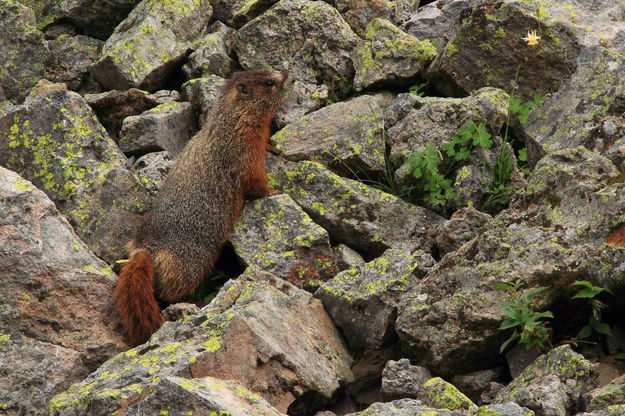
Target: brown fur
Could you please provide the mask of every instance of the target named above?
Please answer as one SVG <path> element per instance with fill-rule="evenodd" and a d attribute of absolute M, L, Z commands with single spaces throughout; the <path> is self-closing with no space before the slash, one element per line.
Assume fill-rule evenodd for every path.
<path fill-rule="evenodd" d="M 163 321 L 154 296 L 169 303 L 178 302 L 195 289 L 214 265 L 243 207 L 245 198 L 254 198 L 274 193 L 267 185 L 265 167 L 265 152 L 270 134 L 270 123 L 282 101 L 287 73 L 275 71 L 248 71 L 236 73 L 227 81 L 203 129 L 191 139 L 176 160 L 160 191 L 152 209 L 128 247 L 136 252 L 122 270 L 116 294 L 118 309 L 132 345 L 144 343 Z M 267 85 L 270 80 L 276 85 Z"/>

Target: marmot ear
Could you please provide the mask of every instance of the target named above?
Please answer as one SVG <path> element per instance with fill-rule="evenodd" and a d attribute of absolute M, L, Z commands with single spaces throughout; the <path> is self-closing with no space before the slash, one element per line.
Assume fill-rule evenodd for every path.
<path fill-rule="evenodd" d="M 239 92 L 244 95 L 247 95 L 248 93 L 248 89 L 246 85 L 241 83 L 238 83 L 236 87 Z"/>

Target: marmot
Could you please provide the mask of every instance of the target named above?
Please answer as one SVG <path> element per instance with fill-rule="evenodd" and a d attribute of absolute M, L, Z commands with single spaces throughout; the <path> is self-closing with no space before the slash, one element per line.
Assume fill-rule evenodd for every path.
<path fill-rule="evenodd" d="M 128 243 L 129 259 L 121 271 L 116 291 L 117 307 L 132 346 L 144 343 L 163 323 L 156 298 L 169 303 L 178 302 L 195 289 L 214 265 L 243 208 L 245 198 L 256 198 L 276 192 L 267 186 L 265 166 L 265 149 L 269 142 L 271 120 L 282 103 L 288 74 L 284 71 L 260 70 L 235 73 L 224 85 L 203 128 L 188 143 L 177 158 L 164 182 L 152 208 L 137 231 L 136 237 Z"/>

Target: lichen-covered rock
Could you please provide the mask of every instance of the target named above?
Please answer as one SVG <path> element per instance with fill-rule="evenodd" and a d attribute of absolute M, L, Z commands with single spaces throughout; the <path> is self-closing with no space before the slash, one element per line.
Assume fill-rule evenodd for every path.
<path fill-rule="evenodd" d="M 404 358 L 397 361 L 390 360 L 386 364 L 382 373 L 382 380 L 381 391 L 385 399 L 392 400 L 403 398 L 418 398 L 420 392 L 424 383 L 432 378 L 431 373 L 424 367 L 411 365 L 408 359 Z"/>
<path fill-rule="evenodd" d="M 318 162 L 344 175 L 359 175 L 364 176 L 382 173 L 385 169 L 385 146 L 383 109 L 394 97 L 390 94 L 364 95 L 347 101 L 330 105 L 305 116 L 290 124 L 272 136 L 271 141 L 284 155 L 290 161 L 312 160 Z"/>
<path fill-rule="evenodd" d="M 612 405 L 604 409 L 590 412 L 588 413 L 580 413 L 575 416 L 622 416 L 625 412 L 625 405 Z"/>
<path fill-rule="evenodd" d="M 494 370 L 490 369 L 486 369 L 462 375 L 456 375 L 451 379 L 451 383 L 468 397 L 475 403 L 479 403 L 481 395 L 490 391 L 490 384 L 498 380 L 501 372 L 500 369 Z"/>
<path fill-rule="evenodd" d="M 616 378 L 606 385 L 591 392 L 590 395 L 590 402 L 588 407 L 590 411 L 599 410 L 615 405 L 625 405 L 625 375 Z"/>
<path fill-rule="evenodd" d="M 270 274 L 247 271 L 236 280 L 226 284 L 214 300 L 197 315 L 187 317 L 178 322 L 167 322 L 152 337 L 148 343 L 112 358 L 81 383 L 74 385 L 51 402 L 57 414 L 110 414 L 120 409 L 126 404 L 139 399 L 145 391 L 154 388 L 165 377 L 178 377 L 198 379 L 206 377 L 234 380 L 253 392 L 260 395 L 281 413 L 302 414 L 302 408 L 312 409 L 329 401 L 340 387 L 353 379 L 349 367 L 352 361 L 336 329 L 318 301 L 309 294 Z M 99 406 L 105 406 L 106 412 L 98 412 Z"/>
<path fill-rule="evenodd" d="M 509 208 L 501 213 L 484 228 L 478 236 L 455 251 L 446 255 L 402 302 L 396 328 L 406 352 L 436 371 L 446 376 L 478 370 L 494 363 L 499 347 L 509 334 L 496 329 L 505 317 L 500 307 L 505 298 L 493 285 L 498 282 L 513 282 L 519 279 L 528 286 L 567 287 L 581 276 L 595 284 L 618 291 L 623 289 L 625 253 L 624 241 L 618 238 L 624 231 L 622 214 L 625 210 L 625 187 L 619 173 L 607 158 L 582 148 L 557 151 L 542 159 L 529 177 L 527 187 L 516 192 Z M 538 311 L 551 304 L 562 292 L 551 289 L 542 293 L 535 304 Z"/>
<path fill-rule="evenodd" d="M 596 384 L 597 373 L 595 366 L 571 349 L 568 344 L 554 349 L 543 355 L 528 367 L 496 396 L 494 403 L 514 402 L 530 409 L 541 415 L 548 416 L 565 416 L 581 410 L 585 396 Z"/>
<path fill-rule="evenodd" d="M 242 215 L 237 222 L 230 239 L 237 254 L 245 264 L 274 274 L 301 288 L 313 288 L 335 275 L 338 271 L 338 258 L 331 248 L 327 231 L 315 224 L 305 212 L 287 195 L 277 195 L 247 203 Z"/>
<path fill-rule="evenodd" d="M 128 155 L 139 154 L 154 151 L 164 150 L 174 157 L 180 152 L 187 142 L 198 129 L 191 104 L 187 102 L 166 102 L 136 116 L 130 116 L 124 119 L 120 133 L 119 148 Z"/>
<path fill-rule="evenodd" d="M 434 377 L 423 384 L 419 393 L 419 398 L 427 405 L 436 408 L 445 409 L 453 411 L 465 411 L 477 409 L 477 406 L 466 396 L 462 393 L 454 386 L 439 377 Z"/>
<path fill-rule="evenodd" d="M 141 219 L 141 215 L 148 207 L 150 199 L 138 180 L 130 171 L 125 157 L 117 148 L 82 97 L 72 91 L 58 90 L 40 97 L 36 97 L 20 106 L 13 107 L 11 111 L 0 119 L 0 164 L 19 173 L 31 181 L 54 201 L 61 212 L 69 219 L 77 233 L 99 257 L 111 262 L 124 257 L 124 246 Z"/>
<path fill-rule="evenodd" d="M 463 17 L 462 26 L 428 70 L 426 75 L 437 89 L 447 95 L 454 96 L 461 96 L 486 86 L 501 88 L 507 91 L 514 90 L 516 95 L 528 98 L 539 92 L 543 94 L 556 91 L 576 70 L 576 59 L 582 48 L 580 41 L 571 28 L 559 20 L 553 20 L 553 9 L 564 9 L 564 2 L 530 2 L 519 0 L 507 0 L 493 4 L 481 4 Z M 539 29 L 540 41 L 535 45 L 528 45 L 524 39 L 529 31 Z"/>
<path fill-rule="evenodd" d="M 232 27 L 239 28 L 263 13 L 279 0 L 213 0 L 212 2 L 215 18 L 219 21 L 223 22 Z"/>
<path fill-rule="evenodd" d="M 325 85 L 320 85 L 295 81 L 291 90 L 287 96 L 282 106 L 278 111 L 274 119 L 273 124 L 279 129 L 296 121 L 301 117 L 322 107 L 329 103 L 330 93 L 329 88 Z"/>
<path fill-rule="evenodd" d="M 375 18 L 382 18 L 387 20 L 398 26 L 408 20 L 412 12 L 418 7 L 418 3 L 410 0 L 330 0 L 329 2 L 338 10 L 350 26 L 359 36 L 364 37 L 367 25 Z"/>
<path fill-rule="evenodd" d="M 384 403 L 375 403 L 363 411 L 355 413 L 350 413 L 344 416 L 367 416 L 371 415 L 380 416 L 464 416 L 464 413 L 442 409 L 437 409 L 426 406 L 420 400 L 406 399 L 402 399 Z"/>
<path fill-rule="evenodd" d="M 35 16 L 32 10 L 13 0 L 0 0 L 0 45 L 0 94 L 6 99 L 16 103 L 23 101 L 30 90 L 44 75 L 44 64 L 48 51 L 41 33 L 37 30 Z"/>
<path fill-rule="evenodd" d="M 225 79 L 216 75 L 209 75 L 205 77 L 193 79 L 183 84 L 181 89 L 182 97 L 191 103 L 195 112 L 200 115 L 199 120 L 200 126 L 204 124 L 209 111 L 215 102 L 225 81 Z"/>
<path fill-rule="evenodd" d="M 150 194 L 156 194 L 160 188 L 161 185 L 174 161 L 170 154 L 166 151 L 160 152 L 152 152 L 138 158 L 133 164 L 136 172 L 139 177 L 142 184 Z"/>
<path fill-rule="evenodd" d="M 103 44 L 100 40 L 81 35 L 72 36 L 68 35 L 62 35 L 48 42 L 47 44 L 50 51 L 49 58 L 46 63 L 46 78 L 52 81 L 65 83 L 69 89 L 83 93 L 96 91 L 97 87 L 89 75 L 89 67 L 97 61 Z"/>
<path fill-rule="evenodd" d="M 405 202 L 399 198 L 363 184 L 357 181 L 343 178 L 333 173 L 316 162 L 303 161 L 295 164 L 291 163 L 281 166 L 277 163 L 270 163 L 271 174 L 269 175 L 271 186 L 286 193 L 294 199 L 313 220 L 328 231 L 333 241 L 344 242 L 350 246 L 360 250 L 370 258 L 378 256 L 389 247 L 406 248 L 410 250 L 421 249 L 429 253 L 434 245 L 435 237 L 444 219 L 429 210 Z"/>
<path fill-rule="evenodd" d="M 297 0 L 281 0 L 266 12 L 251 21 L 237 32 L 235 50 L 242 66 L 246 69 L 252 69 L 281 66 L 286 63 L 290 72 L 297 81 L 314 84 L 326 84 L 337 91 L 341 91 L 346 84 L 350 83 L 354 73 L 352 63 L 349 56 L 358 39 L 336 9 L 323 1 Z"/>
<path fill-rule="evenodd" d="M 621 164 L 625 157 L 620 150 L 625 132 L 622 103 L 625 98 L 625 55 L 616 51 L 597 47 L 586 50 L 580 57 L 577 71 L 569 82 L 556 93 L 549 95 L 539 107 L 532 111 L 524 128 L 528 143 L 528 157 L 531 163 L 535 163 L 545 154 L 559 149 L 576 147 L 581 145 L 607 156 L 615 163 Z"/>
<path fill-rule="evenodd" d="M 47 402 L 54 395 L 82 379 L 99 364 L 121 350 L 124 346 L 111 300 L 116 278 L 107 265 L 90 252 L 46 195 L 16 173 L 0 167 L 0 311 L 0 410 L 6 415 L 44 415 Z"/>
<path fill-rule="evenodd" d="M 221 77 L 228 78 L 237 67 L 236 62 L 230 57 L 231 49 L 231 40 L 234 35 L 235 31 L 219 22 L 215 22 L 220 24 L 217 24 L 212 27 L 214 31 L 208 34 L 201 39 L 197 48 L 189 57 L 187 63 L 181 68 L 188 79 L 211 75 L 216 75 Z"/>
<path fill-rule="evenodd" d="M 449 253 L 458 249 L 465 243 L 477 236 L 482 228 L 493 219 L 490 215 L 479 211 L 472 207 L 463 207 L 452 214 L 451 218 L 444 223 L 439 234 L 436 236 L 437 245 L 442 255 Z"/>
<path fill-rule="evenodd" d="M 424 69 L 427 64 L 436 57 L 437 53 L 435 48 L 429 40 L 420 40 L 413 36 L 404 32 L 386 19 L 375 18 L 367 27 L 364 40 L 355 49 L 352 55 L 355 70 L 354 89 L 358 91 L 369 88 L 375 88 L 385 85 L 402 85 L 415 79 Z"/>
<path fill-rule="evenodd" d="M 535 414 L 532 410 L 522 407 L 515 403 L 510 402 L 508 403 L 498 404 L 481 406 L 473 412 L 472 411 L 471 416 L 535 416 Z"/>
<path fill-rule="evenodd" d="M 364 264 L 355 266 L 338 274 L 331 280 L 323 284 L 315 294 L 323 303 L 324 307 L 335 323 L 342 331 L 351 348 L 358 350 L 382 348 L 389 340 L 394 338 L 394 321 L 397 315 L 397 307 L 400 296 L 414 286 L 417 279 L 421 277 L 434 265 L 435 261 L 430 255 L 420 251 L 413 253 L 398 249 L 389 249 L 376 259 Z"/>
<path fill-rule="evenodd" d="M 100 59 L 91 69 L 93 77 L 108 89 L 126 89 L 133 87 L 149 90 L 154 90 L 161 86 L 187 56 L 197 40 L 201 37 L 212 14 L 212 9 L 208 0 L 173 0 L 166 2 L 155 0 L 142 0 L 108 39 L 103 47 Z"/>

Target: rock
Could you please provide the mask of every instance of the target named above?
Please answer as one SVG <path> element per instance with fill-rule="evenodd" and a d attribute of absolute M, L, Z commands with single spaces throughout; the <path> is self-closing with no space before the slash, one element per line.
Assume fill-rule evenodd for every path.
<path fill-rule="evenodd" d="M 212 15 L 212 8 L 207 0 L 177 0 L 165 3 L 155 0 L 142 0 L 132 11 L 108 39 L 103 47 L 100 59 L 91 69 L 92 76 L 105 87 L 109 89 L 125 89 L 136 87 L 152 91 L 162 87 L 168 78 L 188 55 L 193 47 L 193 43 L 201 37 L 206 26 Z"/>
<path fill-rule="evenodd" d="M 82 379 L 102 362 L 122 349 L 124 345 L 118 330 L 118 321 L 111 301 L 116 279 L 108 266 L 89 251 L 45 194 L 12 171 L 0 167 L 0 267 L 2 278 L 0 298 L 0 408 L 9 415 L 46 415 L 46 403 L 54 395 Z"/>
<path fill-rule="evenodd" d="M 346 266 L 345 268 L 349 268 L 355 266 L 364 264 L 365 262 L 361 255 L 357 252 L 348 246 L 344 244 L 339 244 L 334 248 L 340 258 L 340 262 Z"/>
<path fill-rule="evenodd" d="M 237 254 L 246 265 L 269 272 L 301 288 L 312 288 L 331 278 L 339 271 L 337 255 L 331 249 L 327 231 L 315 224 L 305 212 L 287 195 L 281 194 L 248 202 L 230 238 Z"/>
<path fill-rule="evenodd" d="M 411 365 L 408 359 L 403 358 L 397 361 L 388 361 L 382 373 L 382 383 L 381 390 L 385 399 L 392 400 L 403 398 L 417 398 L 425 382 L 432 378 L 431 373 L 424 367 Z"/>
<path fill-rule="evenodd" d="M 71 91 L 57 90 L 41 97 L 34 98 L 19 106 L 0 119 L 0 137 L 7 138 L 0 141 L 0 164 L 19 173 L 45 192 L 54 201 L 61 212 L 69 219 L 77 233 L 98 256 L 109 262 L 125 257 L 124 245 L 138 225 L 143 211 L 150 205 L 150 199 L 145 190 L 131 172 L 124 156 L 117 148 L 82 97 Z"/>
<path fill-rule="evenodd" d="M 467 411 L 477 409 L 477 406 L 454 386 L 439 377 L 434 377 L 423 384 L 420 390 L 419 397 L 425 404 L 435 408 L 446 409 L 452 411 Z"/>
<path fill-rule="evenodd" d="M 582 356 L 572 351 L 569 344 L 556 348 L 541 356 L 500 392 L 494 400 L 495 404 L 513 402 L 528 408 L 541 415 L 550 416 L 564 416 L 580 410 L 584 397 L 596 383 L 596 368 Z"/>
<path fill-rule="evenodd" d="M 189 303 L 185 303 L 181 302 L 174 304 L 168 306 L 168 307 L 161 311 L 162 316 L 165 321 L 176 321 L 192 315 L 197 315 L 200 310 L 195 304 Z"/>
<path fill-rule="evenodd" d="M 505 355 L 511 377 L 514 378 L 518 377 L 528 365 L 532 364 L 541 354 L 540 348 L 534 348 L 528 349 L 524 346 L 518 344 L 505 353 Z"/>
<path fill-rule="evenodd" d="M 405 86 L 408 82 L 413 82 L 424 69 L 426 65 L 436 57 L 437 53 L 435 48 L 428 39 L 421 41 L 415 37 L 404 32 L 386 19 L 377 18 L 372 20 L 367 27 L 364 41 L 359 44 L 352 54 L 355 72 L 354 87 L 356 91 L 383 86 Z"/>
<path fill-rule="evenodd" d="M 506 300 L 502 292 L 494 288 L 495 283 L 522 281 L 530 288 L 542 286 L 566 288 L 582 275 L 593 284 L 621 291 L 625 253 L 615 238 L 622 229 L 622 214 L 625 210 L 624 187 L 618 172 L 607 158 L 582 148 L 557 151 L 542 159 L 529 177 L 527 188 L 517 191 L 510 205 L 484 228 L 477 237 L 443 258 L 402 302 L 396 324 L 396 330 L 409 357 L 428 363 L 429 368 L 445 376 L 474 371 L 496 364 L 500 344 L 509 336 L 509 331 L 496 330 L 505 317 L 500 305 Z M 552 289 L 541 293 L 534 304 L 535 311 L 544 311 L 561 296 L 562 291 Z M 614 237 L 614 245 L 607 244 Z"/>
<path fill-rule="evenodd" d="M 527 123 L 523 128 L 528 144 L 528 158 L 531 164 L 535 164 L 544 154 L 561 149 L 577 147 L 581 145 L 607 156 L 618 165 L 623 163 L 623 156 L 618 149 L 625 132 L 622 121 L 623 103 L 625 96 L 625 57 L 620 53 L 599 47 L 587 49 L 578 59 L 578 69 L 569 82 L 561 87 L 559 91 L 546 97 L 543 103 L 531 113 Z M 611 122 L 615 127 L 609 127 Z"/>
<path fill-rule="evenodd" d="M 389 1 L 373 0 L 331 0 L 330 2 L 341 14 L 350 26 L 359 36 L 364 37 L 367 25 L 375 18 L 382 18 L 388 20 L 397 26 L 405 22 L 410 16 L 413 11 L 417 9 L 419 3 L 408 0 L 393 0 Z"/>
<path fill-rule="evenodd" d="M 220 24 L 214 28 L 218 30 L 208 34 L 201 39 L 197 48 L 189 57 L 188 62 L 181 68 L 188 79 L 201 77 L 209 75 L 216 75 L 228 79 L 237 66 L 236 62 L 230 58 L 231 49 L 230 44 L 230 40 L 234 35 L 235 31 L 219 22 L 215 22 Z"/>
<path fill-rule="evenodd" d="M 322 107 L 328 103 L 330 91 L 327 86 L 295 81 L 291 92 L 287 95 L 284 103 L 275 116 L 273 123 L 278 130 L 296 121 L 301 117 Z"/>
<path fill-rule="evenodd" d="M 65 83 L 70 90 L 78 91 L 79 93 L 96 92 L 98 87 L 90 77 L 89 72 L 89 67 L 97 61 L 103 44 L 100 40 L 81 35 L 72 36 L 68 35 L 62 35 L 47 43 L 50 52 L 48 61 L 46 65 L 46 78 L 52 81 Z"/>
<path fill-rule="evenodd" d="M 445 221 L 440 232 L 435 239 L 441 255 L 447 254 L 460 248 L 462 245 L 478 235 L 482 228 L 493 219 L 490 215 L 479 211 L 472 207 L 464 207 L 453 213 L 450 219 Z"/>
<path fill-rule="evenodd" d="M 225 79 L 215 75 L 209 75 L 205 77 L 193 79 L 183 84 L 181 90 L 183 99 L 191 103 L 195 112 L 200 115 L 199 121 L 201 127 L 204 123 L 209 112 L 217 98 L 224 83 Z"/>
<path fill-rule="evenodd" d="M 352 360 L 332 323 L 319 302 L 309 294 L 271 275 L 248 270 L 235 281 L 231 281 L 225 285 L 214 300 L 198 314 L 178 321 L 165 323 L 152 337 L 148 343 L 119 355 L 107 362 L 80 384 L 76 384 L 52 401 L 58 414 L 84 414 L 93 410 L 94 414 L 110 414 L 120 409 L 126 403 L 140 399 L 141 393 L 155 388 L 161 380 L 171 376 L 198 379 L 209 377 L 233 380 L 261 396 L 280 412 L 301 416 L 303 407 L 311 411 L 329 401 L 340 387 L 353 379 L 349 367 Z M 105 412 L 97 412 L 98 406 L 104 406 Z"/>
<path fill-rule="evenodd" d="M 538 6 L 519 0 L 507 0 L 494 4 L 481 4 L 465 15 L 461 27 L 439 56 L 428 69 L 426 76 L 439 91 L 448 96 L 461 96 L 486 86 L 500 88 L 527 99 L 539 92 L 543 94 L 556 91 L 576 71 L 576 59 L 583 47 L 571 26 L 552 17 L 556 9 L 564 11 L 564 2 L 547 2 Z M 522 39 L 528 35 L 528 28 L 539 28 L 540 41 L 535 45 L 529 45 Z"/>
<path fill-rule="evenodd" d="M 482 392 L 479 398 L 479 403 L 484 405 L 492 403 L 497 394 L 505 387 L 503 384 L 496 382 L 491 382 L 486 390 Z"/>
<path fill-rule="evenodd" d="M 604 409 L 616 405 L 625 405 L 625 375 L 619 376 L 621 377 L 616 378 L 606 385 L 590 392 L 590 402 L 588 408 L 588 410 L 594 411 Z"/>
<path fill-rule="evenodd" d="M 343 178 L 330 172 L 318 163 L 306 161 L 281 167 L 274 163 L 269 164 L 271 186 L 286 193 L 294 199 L 313 220 L 328 231 L 333 241 L 341 242 L 357 249 L 368 258 L 374 258 L 389 248 L 394 247 L 412 250 L 421 249 L 429 253 L 434 244 L 434 239 L 444 219 L 424 208 L 409 204 L 394 196 L 365 185 L 360 182 Z"/>
<path fill-rule="evenodd" d="M 137 159 L 133 165 L 137 174 L 140 178 L 142 184 L 150 194 L 156 194 L 160 188 L 161 185 L 174 161 L 168 152 L 164 151 L 158 152 L 149 153 Z"/>
<path fill-rule="evenodd" d="M 533 411 L 512 402 L 507 403 L 492 405 L 481 406 L 474 412 L 470 414 L 473 416 L 534 416 L 535 414 Z"/>
<path fill-rule="evenodd" d="M 366 416 L 370 415 L 381 416 L 413 416 L 417 415 L 438 416 L 463 416 L 465 413 L 440 409 L 435 409 L 422 404 L 422 402 L 418 400 L 408 399 L 401 399 L 385 403 L 375 403 L 361 412 L 351 413 L 344 416 Z"/>
<path fill-rule="evenodd" d="M 12 0 L 0 0 L 0 33 L 4 34 L 0 38 L 0 95 L 14 103 L 22 102 L 30 90 L 44 75 L 44 64 L 48 51 L 41 33 L 37 30 L 35 16 L 32 10 Z"/>
<path fill-rule="evenodd" d="M 219 21 L 223 22 L 232 27 L 239 28 L 263 13 L 279 0 L 215 0 L 212 2 L 215 18 Z"/>
<path fill-rule="evenodd" d="M 162 103 L 159 97 L 137 89 L 133 88 L 123 91 L 112 91 L 95 94 L 88 94 L 83 97 L 96 114 L 100 122 L 104 126 L 111 137 L 117 140 L 124 119 L 130 116 L 140 114 Z"/>
<path fill-rule="evenodd" d="M 601 410 L 595 411 L 588 413 L 580 413 L 575 416 L 622 416 L 625 412 L 625 405 L 615 405 Z"/>
<path fill-rule="evenodd" d="M 120 133 L 119 147 L 127 155 L 143 154 L 153 151 L 165 150 L 173 157 L 177 156 L 188 141 L 198 130 L 193 112 L 192 105 L 187 102 L 166 102 L 135 116 L 130 116 L 124 119 Z"/>
<path fill-rule="evenodd" d="M 313 160 L 322 164 L 345 176 L 359 175 L 365 177 L 381 173 L 386 169 L 385 160 L 384 121 L 382 109 L 394 98 L 391 94 L 362 95 L 345 102 L 333 104 L 302 117 L 273 135 L 271 141 L 284 155 L 290 161 Z"/>
<path fill-rule="evenodd" d="M 235 38 L 235 51 L 243 68 L 250 69 L 273 67 L 287 65 L 290 73 L 297 81 L 309 84 L 326 84 L 336 96 L 352 79 L 354 72 L 349 56 L 358 39 L 336 9 L 322 1 L 296 0 L 281 0 L 266 12 L 251 21 L 239 30 Z"/>
<path fill-rule="evenodd" d="M 463 375 L 456 375 L 451 379 L 451 383 L 455 386 L 472 401 L 479 404 L 481 396 L 486 392 L 489 392 L 491 384 L 499 379 L 501 371 L 489 369 L 479 371 Z"/>
<path fill-rule="evenodd" d="M 350 347 L 355 350 L 380 349 L 394 337 L 394 322 L 397 315 L 397 306 L 401 295 L 415 285 L 418 278 L 422 277 L 435 262 L 431 256 L 421 251 L 413 253 L 398 249 L 389 249 L 379 257 L 366 264 L 357 265 L 338 274 L 332 279 L 322 285 L 315 295 L 322 301 L 325 308 L 335 324 L 341 329 Z"/>

